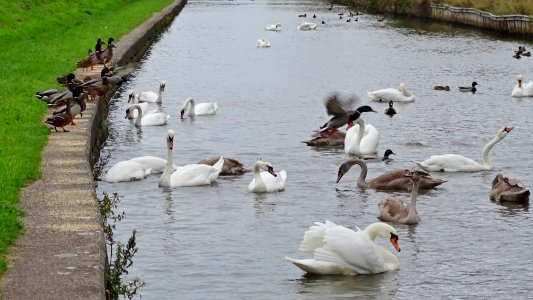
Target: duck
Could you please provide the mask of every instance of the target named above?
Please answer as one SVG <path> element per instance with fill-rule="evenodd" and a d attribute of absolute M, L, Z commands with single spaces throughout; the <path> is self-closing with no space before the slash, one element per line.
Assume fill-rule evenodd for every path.
<path fill-rule="evenodd" d="M 517 50 L 513 56 L 513 58 L 518 59 L 522 58 L 521 57 L 522 52 L 519 50 L 518 52 Z"/>
<path fill-rule="evenodd" d="M 376 101 L 380 102 L 384 101 L 403 102 L 411 102 L 415 100 L 415 95 L 408 90 L 403 83 L 399 83 L 401 84 L 396 88 L 387 88 L 374 91 L 370 92 L 366 92 L 372 101 Z"/>
<path fill-rule="evenodd" d="M 298 27 L 297 26 L 298 30 L 303 31 L 315 30 L 317 26 L 317 24 L 312 22 L 302 22 Z"/>
<path fill-rule="evenodd" d="M 366 178 L 368 170 L 366 162 L 362 159 L 354 158 L 346 161 L 339 167 L 337 179 L 337 184 L 344 175 L 349 171 L 352 166 L 356 164 L 361 167 L 361 172 L 357 180 L 357 186 L 360 188 L 370 188 L 378 190 L 385 190 L 412 191 L 412 183 L 410 179 L 404 176 L 407 170 L 403 169 L 397 169 L 386 172 L 367 182 Z M 420 183 L 420 189 L 425 190 L 432 189 L 446 182 L 446 181 L 439 178 L 431 177 L 422 177 Z"/>
<path fill-rule="evenodd" d="M 267 48 L 271 46 L 271 45 L 267 38 L 264 37 L 257 40 L 257 47 L 262 48 Z"/>
<path fill-rule="evenodd" d="M 55 131 L 58 132 L 57 127 L 61 127 L 63 130 L 63 132 L 68 132 L 70 131 L 66 129 L 63 127 L 72 123 L 73 117 L 71 111 L 71 106 L 72 98 L 68 98 L 66 104 L 66 110 L 64 113 L 55 115 L 46 119 L 44 122 L 45 123 L 50 125 L 53 126 Z"/>
<path fill-rule="evenodd" d="M 73 118 L 80 114 L 80 117 L 83 117 L 83 112 L 85 111 L 86 107 L 86 103 L 85 98 L 86 100 L 87 95 L 83 93 L 83 86 L 78 86 L 74 89 L 73 94 L 73 96 L 70 109 L 72 116 L 73 117 L 70 123 L 70 125 L 76 125 L 76 124 Z M 67 105 L 63 105 L 53 112 L 53 115 L 57 115 L 66 113 L 67 109 Z"/>
<path fill-rule="evenodd" d="M 76 63 L 77 68 L 81 68 L 83 70 L 81 71 L 86 71 L 90 69 L 91 71 L 94 70 L 94 65 L 96 65 L 99 61 L 96 56 L 93 52 L 92 49 L 89 48 L 87 52 L 87 57 L 84 59 Z"/>
<path fill-rule="evenodd" d="M 167 130 L 167 160 L 164 171 L 159 180 L 158 185 L 161 187 L 177 187 L 196 186 L 209 185 L 216 182 L 222 170 L 224 163 L 224 158 L 221 156 L 217 162 L 212 166 L 204 164 L 191 164 L 179 167 L 173 172 L 173 148 L 174 130 Z"/>
<path fill-rule="evenodd" d="M 192 97 L 188 97 L 181 106 L 180 111 L 180 119 L 184 119 L 185 112 L 187 111 L 189 118 L 193 118 L 196 116 L 211 115 L 215 115 L 218 108 L 218 102 L 207 102 L 197 103 Z"/>
<path fill-rule="evenodd" d="M 498 173 L 495 177 L 492 183 L 492 188 L 490 194 L 490 200 L 500 203 L 527 203 L 529 200 L 530 192 L 521 181 L 515 178 L 510 178 Z"/>
<path fill-rule="evenodd" d="M 306 14 L 300 14 L 302 15 L 298 15 L 298 17 L 303 18 L 307 17 L 306 16 Z"/>
<path fill-rule="evenodd" d="M 476 172 L 488 170 L 492 170 L 493 166 L 489 158 L 489 153 L 493 146 L 502 140 L 511 132 L 514 127 L 504 127 L 499 129 L 493 139 L 488 142 L 482 149 L 482 165 L 472 159 L 456 154 L 433 155 L 428 159 L 421 162 L 414 161 L 419 167 L 428 172 L 436 171 L 445 172 Z"/>
<path fill-rule="evenodd" d="M 389 117 L 393 117 L 396 113 L 396 110 L 394 109 L 393 104 L 394 102 L 391 100 L 390 100 L 388 105 L 390 106 L 385 110 L 385 114 L 389 116 Z"/>
<path fill-rule="evenodd" d="M 102 45 L 106 43 L 102 41 L 102 38 L 98 38 L 96 43 L 95 46 L 95 56 L 100 60 L 101 60 L 102 50 Z"/>
<path fill-rule="evenodd" d="M 523 77 L 520 73 L 517 77 L 517 83 L 514 88 L 511 94 L 511 96 L 516 98 L 523 97 L 533 97 L 533 81 L 531 81 L 526 84 L 523 83 Z"/>
<path fill-rule="evenodd" d="M 439 86 L 434 86 L 433 90 L 434 89 L 435 90 L 450 91 L 450 87 L 446 85 L 447 86 L 437 85 Z"/>
<path fill-rule="evenodd" d="M 301 141 L 309 146 L 320 147 L 344 147 L 344 140 L 346 135 L 344 131 L 336 130 L 332 133 L 328 132 L 315 132 L 310 140 Z"/>
<path fill-rule="evenodd" d="M 470 87 L 465 86 L 461 86 L 459 87 L 459 91 L 464 92 L 470 92 L 474 94 L 475 94 L 477 90 L 476 87 L 479 84 L 475 81 L 473 81 Z"/>
<path fill-rule="evenodd" d="M 374 126 L 370 124 L 365 125 L 365 121 L 361 118 L 360 118 L 355 121 L 356 124 L 347 130 L 346 135 L 344 142 L 344 147 L 345 153 L 353 155 L 371 155 L 377 153 L 377 149 L 379 144 L 380 135 L 378 130 Z"/>
<path fill-rule="evenodd" d="M 326 98 L 324 102 L 326 109 L 327 114 L 333 117 L 326 123 L 320 127 L 321 132 L 327 131 L 332 134 L 336 129 L 342 126 L 353 123 L 355 121 L 360 117 L 362 113 L 367 112 L 377 112 L 371 107 L 367 105 L 361 106 L 354 110 L 353 105 L 358 102 L 358 97 L 352 96 L 344 100 L 339 97 L 341 96 L 337 93 L 334 93 Z"/>
<path fill-rule="evenodd" d="M 50 89 L 39 91 L 34 94 L 37 99 L 46 102 L 49 106 L 65 100 L 68 98 L 72 98 L 73 94 L 72 93 L 74 89 L 80 83 L 76 79 L 74 74 L 70 73 L 63 78 L 58 78 L 58 83 L 61 79 L 61 84 L 66 87 L 66 91 L 60 91 L 56 89 Z"/>
<path fill-rule="evenodd" d="M 108 171 L 104 177 L 103 180 L 107 182 L 114 182 L 112 183 L 125 182 L 145 179 L 151 172 L 151 170 L 144 167 L 139 163 L 132 161 L 126 160 L 128 161 L 121 161 L 113 165 Z"/>
<path fill-rule="evenodd" d="M 398 241 L 398 234 L 395 228 L 388 224 L 381 222 L 372 223 L 363 230 L 353 230 L 327 220 L 323 223 L 317 222 L 308 228 L 300 245 L 299 250 L 310 255 L 312 259 L 297 259 L 286 256 L 285 259 L 292 263 L 305 272 L 318 275 L 337 275 L 352 276 L 366 274 L 376 274 L 399 269 L 400 263 L 396 256 L 374 241 L 376 237 L 381 236 L 389 240 L 397 252 L 401 251 Z"/>
<path fill-rule="evenodd" d="M 281 24 L 279 23 L 275 23 L 277 24 L 267 25 L 265 28 L 266 31 L 274 31 L 278 32 L 281 31 Z"/>
<path fill-rule="evenodd" d="M 248 192 L 259 193 L 267 193 L 283 191 L 285 189 L 285 185 L 287 176 L 286 172 L 284 169 L 279 172 L 279 176 L 275 173 L 272 165 L 270 162 L 262 161 L 257 161 L 255 165 L 254 172 L 254 177 L 250 183 L 248 187 Z M 261 170 L 266 170 L 262 172 Z"/>
<path fill-rule="evenodd" d="M 224 157 L 224 163 L 221 171 L 219 176 L 232 176 L 241 175 L 251 171 L 251 170 L 244 167 L 242 163 L 237 160 L 232 158 Z M 205 159 L 199 161 L 198 164 L 204 164 L 212 166 L 219 161 L 219 157 L 213 157 Z"/>
<path fill-rule="evenodd" d="M 431 178 L 427 172 L 419 170 L 406 170 L 404 175 L 412 181 L 412 185 L 411 198 L 409 202 L 399 198 L 390 197 L 383 200 L 378 204 L 379 214 L 379 220 L 395 223 L 407 224 L 409 225 L 416 224 L 420 221 L 420 217 L 416 209 L 416 201 L 420 184 L 421 177 Z"/>
<path fill-rule="evenodd" d="M 390 149 L 386 149 L 383 156 L 382 157 L 372 156 L 359 156 L 358 158 L 363 160 L 367 163 L 374 162 L 383 162 L 388 163 L 392 161 L 394 159 L 390 158 L 390 155 L 397 155 Z"/>
<path fill-rule="evenodd" d="M 160 126 L 165 125 L 170 117 L 169 115 L 161 112 L 156 112 L 143 115 L 142 107 L 138 104 L 133 104 L 128 106 L 126 110 L 126 114 L 125 118 L 128 119 L 130 114 L 135 110 L 138 110 L 138 116 L 135 122 L 135 127 L 148 126 Z"/>
<path fill-rule="evenodd" d="M 162 94 L 165 90 L 166 85 L 165 81 L 160 81 L 159 86 L 158 92 L 157 93 L 152 91 L 147 91 L 140 93 L 138 98 L 139 102 L 161 103 L 162 103 Z"/>

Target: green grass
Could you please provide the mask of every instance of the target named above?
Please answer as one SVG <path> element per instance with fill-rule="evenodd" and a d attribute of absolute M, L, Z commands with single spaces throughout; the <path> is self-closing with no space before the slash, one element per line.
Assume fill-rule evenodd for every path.
<path fill-rule="evenodd" d="M 93 48 L 98 36 L 105 40 L 109 37 L 114 37 L 115 41 L 150 17 L 155 12 L 170 4 L 172 0 L 29 0 L 0 0 L 0 44 L 3 48 L 0 52 L 0 110 L 0 190 L 3 194 L 0 198 L 0 276 L 6 269 L 5 253 L 22 230 L 20 220 L 22 213 L 17 207 L 21 188 L 32 181 L 40 178 L 39 166 L 41 161 L 41 153 L 46 143 L 50 129 L 42 122 L 47 110 L 45 103 L 36 100 L 33 94 L 37 91 L 58 86 L 54 79 L 58 76 L 75 70 L 75 63 L 85 57 L 88 48 Z"/>

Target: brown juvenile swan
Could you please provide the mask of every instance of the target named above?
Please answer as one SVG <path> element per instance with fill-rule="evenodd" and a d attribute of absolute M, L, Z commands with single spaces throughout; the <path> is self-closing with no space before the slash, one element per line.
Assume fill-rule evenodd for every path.
<path fill-rule="evenodd" d="M 337 184 L 346 172 L 347 173 L 353 165 L 358 164 L 361 168 L 361 173 L 357 180 L 357 186 L 361 188 L 369 188 L 387 190 L 400 190 L 411 191 L 412 187 L 411 178 L 404 176 L 406 169 L 399 169 L 388 171 L 367 182 L 366 178 L 368 170 L 365 162 L 360 159 L 351 159 L 339 166 Z M 424 190 L 427 189 L 431 189 L 447 181 L 438 178 L 428 177 L 426 178 L 421 178 L 420 183 L 420 189 Z"/>
<path fill-rule="evenodd" d="M 224 157 L 224 162 L 221 173 L 220 172 L 219 176 L 230 176 L 241 175 L 247 172 L 249 172 L 252 170 L 244 168 L 243 164 L 238 161 L 238 160 L 226 157 Z M 198 164 L 204 164 L 213 166 L 217 161 L 218 161 L 219 157 L 210 157 L 212 158 L 205 159 L 198 162 Z"/>
<path fill-rule="evenodd" d="M 506 177 L 501 174 L 497 174 L 495 178 L 492 183 L 492 189 L 490 193 L 490 200 L 498 202 L 508 202 L 521 203 L 528 202 L 529 198 L 530 192 L 519 179 L 511 178 Z"/>
<path fill-rule="evenodd" d="M 420 184 L 420 180 L 423 178 L 429 178 L 429 174 L 427 172 L 419 170 L 412 170 L 414 171 L 405 170 L 404 176 L 411 179 L 413 185 L 411 198 L 409 202 L 403 199 L 391 197 L 384 199 L 378 204 L 379 210 L 379 219 L 390 222 L 406 224 L 416 224 L 420 221 L 420 217 L 416 209 L 416 200 Z"/>

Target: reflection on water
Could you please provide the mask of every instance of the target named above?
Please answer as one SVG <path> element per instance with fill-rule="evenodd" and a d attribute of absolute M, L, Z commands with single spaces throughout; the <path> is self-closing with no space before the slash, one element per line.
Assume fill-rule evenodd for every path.
<path fill-rule="evenodd" d="M 159 175 L 152 175 L 141 181 L 128 183 L 99 183 L 97 194 L 116 192 L 124 196 L 119 208 L 128 215 L 119 225 L 116 237 L 124 239 L 136 228 L 138 249 L 130 275 L 139 277 L 148 284 L 142 290 L 143 299 L 375 299 L 487 299 L 524 298 L 533 288 L 533 282 L 525 280 L 533 271 L 529 250 L 533 245 L 527 226 L 532 222 L 528 206 L 500 205 L 489 201 L 491 183 L 497 173 L 518 178 L 531 188 L 533 181 L 527 154 L 533 147 L 532 99 L 511 99 L 510 93 L 520 72 L 529 79 L 532 75 L 530 58 L 518 60 L 511 57 L 518 43 L 450 26 L 414 24 L 392 19 L 379 23 L 373 15 L 361 15 L 358 22 L 340 22 L 337 13 L 347 10 L 336 5 L 331 12 L 323 1 L 272 1 L 191 1 L 151 49 L 132 79 L 111 102 L 109 124 L 110 135 L 101 157 L 111 154 L 108 168 L 118 161 L 145 155 L 166 156 L 166 131 L 174 129 L 174 164 L 183 165 L 218 155 L 235 158 L 251 169 L 258 159 L 270 161 L 276 169 L 287 169 L 287 190 L 273 194 L 253 194 L 246 190 L 254 174 L 222 178 L 210 186 L 171 189 L 158 187 Z M 312 131 L 328 120 L 322 99 L 333 92 L 360 95 L 361 103 L 370 105 L 379 112 L 364 117 L 380 131 L 379 154 L 390 147 L 396 154 L 391 164 L 369 163 L 368 179 L 392 169 L 414 167 L 412 160 L 422 160 L 434 154 L 457 153 L 480 161 L 482 148 L 502 126 L 515 126 L 514 130 L 490 152 L 495 171 L 466 174 L 432 174 L 448 181 L 436 189 L 420 195 L 417 207 L 422 221 L 416 226 L 396 225 L 402 250 L 398 255 L 401 265 L 398 271 L 370 276 L 350 277 L 310 277 L 282 258 L 286 256 L 303 257 L 297 249 L 306 229 L 317 221 L 329 220 L 350 228 L 363 228 L 377 220 L 379 202 L 392 194 L 408 198 L 410 193 L 390 193 L 355 187 L 359 169 L 352 170 L 337 184 L 337 169 L 347 158 L 342 149 L 314 149 L 301 142 L 310 138 Z M 124 117 L 128 90 L 152 90 L 161 79 L 167 82 L 160 109 L 171 115 L 167 125 L 138 128 Z M 395 105 L 397 113 L 392 119 L 383 113 L 388 104 L 368 101 L 366 91 L 397 86 L 402 81 L 416 96 L 415 102 Z M 218 101 L 218 115 L 179 120 L 179 107 L 188 96 L 203 102 Z M 296 17 L 302 13 L 317 14 L 317 22 L 326 21 L 314 31 L 300 32 L 295 29 L 304 19 Z M 480 84 L 476 95 L 458 92 L 457 87 L 475 80 Z M 272 47 L 258 50 L 255 41 L 264 36 L 271 41 Z M 282 32 L 265 32 L 263 26 L 278 22 L 282 24 Z M 433 91 L 434 85 L 450 85 L 451 91 Z M 379 238 L 378 242 L 391 251 L 391 244 Z"/>

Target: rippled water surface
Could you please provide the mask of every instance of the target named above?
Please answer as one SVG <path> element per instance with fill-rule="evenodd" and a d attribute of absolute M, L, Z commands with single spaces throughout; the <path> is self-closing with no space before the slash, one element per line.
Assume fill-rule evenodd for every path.
<path fill-rule="evenodd" d="M 257 195 L 246 192 L 253 174 L 221 179 L 211 186 L 167 189 L 157 187 L 158 175 L 132 183 L 99 183 L 97 192 L 119 193 L 123 197 L 119 207 L 128 216 L 119 224 L 117 236 L 124 241 L 135 228 L 139 251 L 135 256 L 130 275 L 140 277 L 147 284 L 141 291 L 143 299 L 344 299 L 361 297 L 366 299 L 495 298 L 525 298 L 533 288 L 531 254 L 531 215 L 527 206 L 509 207 L 491 203 L 488 196 L 493 178 L 498 172 L 521 179 L 528 187 L 533 185 L 529 153 L 532 148 L 532 100 L 509 97 L 517 74 L 523 73 L 527 82 L 532 75 L 533 58 L 512 59 L 513 51 L 521 42 L 504 40 L 453 27 L 410 25 L 398 20 L 377 21 L 378 16 L 364 15 L 351 24 L 339 19 L 336 13 L 347 10 L 339 6 L 330 11 L 318 1 L 191 1 L 149 52 L 135 76 L 115 97 L 110 112 L 110 136 L 101 155 L 111 154 L 107 168 L 119 161 L 143 155 L 166 157 L 166 130 L 175 130 L 174 162 L 179 165 L 194 163 L 203 158 L 219 155 L 236 158 L 250 168 L 259 158 L 272 162 L 276 171 L 287 169 L 288 178 L 285 192 Z M 328 120 L 321 100 L 333 91 L 358 95 L 381 113 L 364 115 L 381 133 L 379 153 L 390 147 L 397 155 L 391 164 L 376 163 L 369 166 L 369 179 L 389 169 L 413 167 L 412 159 L 422 160 L 433 154 L 458 153 L 479 161 L 482 148 L 502 126 L 515 126 L 514 130 L 490 152 L 495 170 L 470 174 L 433 174 L 449 181 L 437 189 L 419 196 L 418 207 L 422 220 L 417 226 L 397 225 L 402 252 L 396 253 L 401 263 L 400 270 L 383 274 L 357 277 L 309 276 L 285 260 L 283 256 L 306 257 L 297 250 L 303 234 L 313 222 L 327 219 L 351 228 L 363 227 L 378 220 L 377 203 L 390 193 L 359 189 L 354 185 L 359 167 L 354 167 L 339 184 L 335 183 L 338 166 L 348 158 L 342 150 L 313 149 L 302 143 L 316 128 Z M 168 126 L 138 128 L 123 117 L 127 99 L 126 90 L 155 90 L 160 79 L 167 81 L 161 109 L 171 115 Z M 396 105 L 398 114 L 391 119 L 382 113 L 388 105 L 369 101 L 365 92 L 397 85 L 402 81 L 416 96 L 416 102 Z M 199 102 L 217 101 L 219 105 L 218 115 L 181 121 L 177 109 L 189 95 Z M 315 31 L 301 33 L 296 29 L 304 12 L 326 22 Z M 479 83 L 477 94 L 459 93 L 456 86 L 470 84 L 474 79 Z M 271 40 L 271 49 L 256 48 L 256 40 L 264 36 Z M 264 25 L 282 23 L 282 32 L 264 32 Z M 432 90 L 433 85 L 450 85 L 453 91 L 441 92 Z M 387 240 L 379 240 L 388 250 L 394 250 Z"/>

